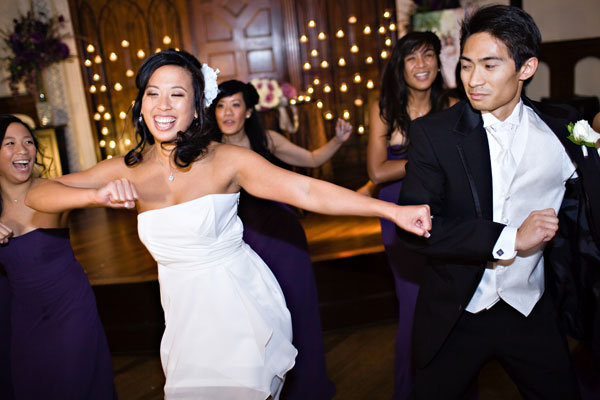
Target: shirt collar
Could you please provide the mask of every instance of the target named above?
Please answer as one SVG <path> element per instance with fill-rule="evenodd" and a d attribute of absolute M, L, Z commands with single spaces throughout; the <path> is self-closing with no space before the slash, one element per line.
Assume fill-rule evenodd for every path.
<path fill-rule="evenodd" d="M 486 113 L 482 113 L 483 124 L 484 128 L 494 125 L 499 124 L 505 124 L 509 123 L 518 126 L 522 118 L 523 112 L 523 101 L 520 99 L 518 104 L 515 107 L 512 112 L 506 120 L 502 121 L 498 119 L 490 112 Z"/>

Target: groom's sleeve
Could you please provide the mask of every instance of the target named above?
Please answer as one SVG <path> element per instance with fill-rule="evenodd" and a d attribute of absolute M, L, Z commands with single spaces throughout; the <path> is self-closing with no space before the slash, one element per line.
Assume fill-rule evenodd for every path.
<path fill-rule="evenodd" d="M 449 210 L 445 197 L 446 186 L 451 182 L 446 181 L 452 179 L 451 172 L 446 170 L 440 162 L 436 151 L 458 151 L 439 142 L 434 146 L 434 139 L 428 132 L 432 127 L 426 125 L 423 120 L 418 120 L 411 124 L 409 150 L 405 176 L 398 204 L 403 205 L 429 204 L 433 218 L 431 235 L 428 239 L 412 235 L 400 229 L 396 229 L 402 245 L 416 252 L 437 258 L 454 259 L 458 262 L 482 262 L 493 261 L 493 249 L 505 225 L 486 220 L 476 218 L 474 210 L 472 216 L 460 214 L 453 210 Z M 452 171 L 461 171 L 463 166 L 457 165 Z M 470 191 L 465 196 L 465 201 L 470 201 Z"/>

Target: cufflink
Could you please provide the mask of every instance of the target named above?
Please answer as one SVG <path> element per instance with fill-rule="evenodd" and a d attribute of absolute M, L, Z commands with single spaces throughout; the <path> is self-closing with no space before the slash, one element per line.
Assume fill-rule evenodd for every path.
<path fill-rule="evenodd" d="M 499 256 L 501 256 L 505 253 L 504 252 L 502 249 L 498 249 L 500 250 L 497 250 L 496 254 Z"/>

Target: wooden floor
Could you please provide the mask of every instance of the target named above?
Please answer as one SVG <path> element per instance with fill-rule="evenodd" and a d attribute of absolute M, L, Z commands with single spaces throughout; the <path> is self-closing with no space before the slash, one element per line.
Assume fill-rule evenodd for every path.
<path fill-rule="evenodd" d="M 324 337 L 329 376 L 337 387 L 335 399 L 344 400 L 391 400 L 393 389 L 393 351 L 396 322 L 389 322 L 380 324 L 349 329 L 325 332 Z M 163 398 L 164 379 L 158 355 L 128 355 L 126 356 L 113 356 L 115 383 L 120 400 L 157 400 Z M 480 389 L 479 400 L 517 400 L 522 398 L 502 368 L 496 363 L 490 363 L 483 369 L 479 379 Z"/>

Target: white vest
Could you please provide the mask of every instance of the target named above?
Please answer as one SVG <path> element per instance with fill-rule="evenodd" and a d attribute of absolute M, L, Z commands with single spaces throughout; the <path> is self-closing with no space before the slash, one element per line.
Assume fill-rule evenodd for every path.
<path fill-rule="evenodd" d="M 546 124 L 529 107 L 517 105 L 523 107 L 522 117 L 511 146 L 516 163 L 516 169 L 512 175 L 508 177 L 509 187 L 500 189 L 493 185 L 494 221 L 502 223 L 511 228 L 518 228 L 532 211 L 552 208 L 558 213 L 565 191 L 565 183 L 573 174 L 575 168 L 559 140 Z M 528 315 L 544 292 L 544 276 L 543 243 L 535 248 L 525 252 L 518 252 L 516 257 L 509 260 L 501 260 L 488 266 L 466 310 L 470 312 L 476 312 L 489 308 L 501 299 L 526 316 Z M 492 177 L 502 173 L 492 161 Z"/>

